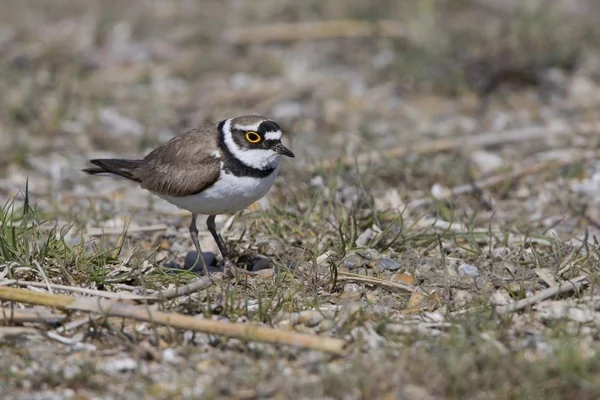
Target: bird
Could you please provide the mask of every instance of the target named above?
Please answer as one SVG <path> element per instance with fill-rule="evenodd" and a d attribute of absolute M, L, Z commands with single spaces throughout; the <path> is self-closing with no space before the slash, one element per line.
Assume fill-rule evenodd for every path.
<path fill-rule="evenodd" d="M 189 226 L 189 234 L 197 253 L 197 259 L 206 277 L 208 272 L 198 238 L 197 215 L 208 215 L 206 225 L 218 247 L 226 266 L 231 264 L 222 238 L 215 228 L 215 215 L 231 214 L 244 209 L 267 194 L 274 183 L 279 171 L 281 156 L 294 158 L 295 154 L 281 142 L 283 132 L 280 126 L 270 118 L 258 115 L 243 115 L 203 125 L 178 135 L 151 151 L 141 159 L 123 159 L 113 158 L 88 160 L 95 166 L 81 170 L 89 175 L 116 176 L 138 183 L 140 187 L 176 206 L 191 213 L 191 222 Z"/>

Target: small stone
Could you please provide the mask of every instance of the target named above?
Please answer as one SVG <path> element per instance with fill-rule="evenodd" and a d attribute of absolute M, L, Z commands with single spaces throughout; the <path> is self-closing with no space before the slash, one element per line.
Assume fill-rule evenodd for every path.
<path fill-rule="evenodd" d="M 415 283 L 415 278 L 409 274 L 405 273 L 397 273 L 392 276 L 391 281 L 396 282 L 400 282 L 409 285 L 414 285 Z"/>
<path fill-rule="evenodd" d="M 317 175 L 310 180 L 309 183 L 311 186 L 322 187 L 326 187 L 325 182 L 323 177 L 319 175 Z"/>
<path fill-rule="evenodd" d="M 429 400 L 434 398 L 429 393 L 424 387 L 411 384 L 406 384 L 402 386 L 400 398 L 408 400 Z"/>
<path fill-rule="evenodd" d="M 510 248 L 506 247 L 499 247 L 492 249 L 492 257 L 495 259 L 499 260 L 503 260 L 510 254 L 512 250 Z"/>
<path fill-rule="evenodd" d="M 108 373 L 120 373 L 130 371 L 137 369 L 138 365 L 134 359 L 130 358 L 122 358 L 124 359 L 119 359 L 111 361 L 106 362 L 103 367 L 103 370 Z"/>
<path fill-rule="evenodd" d="M 163 355 L 163 360 L 171 364 L 177 364 L 179 361 L 179 357 L 174 349 L 170 348 L 168 348 L 163 351 L 162 357 Z"/>
<path fill-rule="evenodd" d="M 431 264 L 425 263 L 427 264 L 422 264 L 416 267 L 415 271 L 416 275 L 419 275 L 426 276 L 430 274 L 434 268 Z"/>
<path fill-rule="evenodd" d="M 191 251 L 186 254 L 183 269 L 191 270 L 197 273 L 203 273 L 200 263 L 196 263 L 197 259 L 197 251 Z M 207 266 L 216 266 L 216 255 L 212 252 L 206 251 L 202 253 L 204 261 Z"/>
<path fill-rule="evenodd" d="M 257 274 L 258 278 L 263 279 L 270 279 L 274 277 L 275 273 L 276 272 L 272 269 L 265 269 L 257 271 Z"/>
<path fill-rule="evenodd" d="M 348 283 L 344 285 L 343 293 L 341 297 L 343 300 L 348 301 L 354 301 L 360 299 L 362 295 L 359 285 L 358 285 L 354 283 Z"/>
<path fill-rule="evenodd" d="M 197 363 L 195 368 L 197 373 L 202 374 L 204 374 L 214 369 L 214 362 L 211 360 L 203 360 Z"/>
<path fill-rule="evenodd" d="M 64 367 L 63 371 L 63 376 L 66 380 L 70 380 L 72 379 L 81 373 L 81 369 L 78 365 L 74 365 L 68 364 Z"/>
<path fill-rule="evenodd" d="M 453 300 L 454 304 L 457 308 L 463 308 L 473 301 L 473 297 L 468 291 L 464 290 L 456 290 L 453 296 Z"/>
<path fill-rule="evenodd" d="M 360 256 L 358 254 L 352 253 L 350 254 L 349 254 L 344 258 L 343 265 L 350 270 L 362 267 L 364 263 L 364 259 Z"/>
<path fill-rule="evenodd" d="M 313 327 L 319 325 L 323 319 L 323 315 L 319 312 L 315 310 L 306 310 L 299 313 L 299 317 L 298 319 L 299 323 L 302 323 L 308 327 Z"/>
<path fill-rule="evenodd" d="M 451 262 L 446 265 L 446 270 L 449 277 L 457 277 L 458 275 L 455 263 Z"/>
<path fill-rule="evenodd" d="M 368 303 L 371 304 L 377 304 L 378 300 L 378 296 L 373 292 L 372 291 L 368 291 L 365 293 L 365 297 Z"/>
<path fill-rule="evenodd" d="M 475 277 L 479 276 L 479 269 L 475 266 L 471 264 L 463 263 L 458 267 L 457 271 L 459 276 L 463 277 L 466 276 L 471 277 Z"/>
<path fill-rule="evenodd" d="M 476 150 L 471 153 L 470 157 L 473 164 L 477 169 L 480 173 L 485 174 L 492 172 L 498 169 L 504 165 L 504 160 L 499 156 L 495 153 L 483 150 Z"/>
<path fill-rule="evenodd" d="M 444 200 L 450 197 L 452 194 L 451 190 L 444 186 L 438 183 L 437 183 L 432 186 L 431 191 L 432 196 L 437 200 Z"/>
<path fill-rule="evenodd" d="M 419 309 L 420 305 L 423 303 L 426 298 L 427 297 L 423 294 L 416 292 L 412 292 L 407 304 L 407 309 L 415 311 Z"/>
<path fill-rule="evenodd" d="M 356 246 L 359 247 L 365 247 L 375 236 L 375 232 L 371 229 L 367 229 L 359 235 L 355 242 Z"/>
<path fill-rule="evenodd" d="M 271 256 L 279 254 L 283 252 L 284 248 L 283 244 L 279 241 L 274 239 L 272 239 L 259 244 L 258 250 L 259 248 L 259 253 L 269 256 Z"/>
<path fill-rule="evenodd" d="M 294 312 L 289 315 L 289 321 L 291 325 L 296 325 L 300 323 L 300 317 L 299 313 L 295 312 Z"/>
<path fill-rule="evenodd" d="M 358 284 L 354 283 L 348 283 L 344 285 L 343 291 L 346 292 L 360 292 L 360 287 Z"/>
<path fill-rule="evenodd" d="M 497 306 L 501 306 L 509 304 L 511 301 L 510 296 L 506 290 L 502 289 L 501 289 L 491 294 L 490 298 L 490 302 L 494 305 Z"/>
<path fill-rule="evenodd" d="M 381 256 L 381 255 L 377 250 L 369 248 L 365 249 L 364 249 L 357 252 L 359 255 L 365 259 L 370 260 L 379 260 Z"/>
<path fill-rule="evenodd" d="M 507 288 L 508 292 L 516 295 L 519 295 L 524 292 L 524 287 L 523 287 L 521 282 L 513 281 L 514 282 L 509 282 L 506 286 L 506 290 Z"/>
<path fill-rule="evenodd" d="M 400 263 L 388 257 L 384 257 L 379 260 L 379 266 L 386 270 L 391 271 L 396 271 L 400 269 Z"/>
<path fill-rule="evenodd" d="M 251 270 L 252 271 L 254 272 L 262 270 L 269 269 L 270 267 L 270 259 L 266 257 L 257 257 L 257 259 L 253 264 Z"/>
<path fill-rule="evenodd" d="M 329 259 L 334 255 L 334 252 L 332 251 L 326 251 L 326 252 L 318 256 L 316 260 L 317 265 L 321 265 Z"/>
<path fill-rule="evenodd" d="M 325 332 L 330 331 L 335 328 L 336 325 L 334 321 L 332 320 L 328 320 L 326 319 L 321 322 L 318 327 L 318 333 L 322 333 Z"/>

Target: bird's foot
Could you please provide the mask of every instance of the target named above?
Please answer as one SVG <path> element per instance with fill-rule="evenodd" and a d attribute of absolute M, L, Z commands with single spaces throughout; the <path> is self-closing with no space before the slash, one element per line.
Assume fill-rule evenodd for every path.
<path fill-rule="evenodd" d="M 227 258 L 226 257 L 223 261 L 223 274 L 225 277 L 234 278 L 236 277 L 236 273 L 238 272 L 238 268 L 232 261 Z"/>

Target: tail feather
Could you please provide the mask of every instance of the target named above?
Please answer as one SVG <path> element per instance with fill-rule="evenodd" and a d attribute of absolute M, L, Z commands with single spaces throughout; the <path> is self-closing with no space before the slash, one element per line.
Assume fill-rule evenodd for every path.
<path fill-rule="evenodd" d="M 132 173 L 143 164 L 143 160 L 110 159 L 95 159 L 89 161 L 98 167 L 94 167 L 81 170 L 91 175 L 106 174 L 110 174 L 117 175 L 137 182 L 141 181 Z"/>

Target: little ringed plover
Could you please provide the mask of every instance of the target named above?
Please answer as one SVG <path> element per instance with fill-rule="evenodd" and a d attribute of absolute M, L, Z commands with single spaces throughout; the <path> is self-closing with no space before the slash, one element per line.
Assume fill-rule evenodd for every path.
<path fill-rule="evenodd" d="M 254 115 L 247 115 L 223 120 L 215 124 L 207 124 L 175 137 L 152 151 L 142 159 L 94 159 L 89 161 L 96 166 L 82 170 L 91 175 L 116 175 L 139 183 L 141 187 L 175 205 L 192 213 L 192 217 L 189 232 L 197 253 L 197 257 L 206 275 L 208 275 L 198 238 L 196 219 L 198 214 L 208 215 L 207 226 L 217 245 L 226 264 L 228 260 L 226 248 L 215 226 L 215 215 L 233 213 L 247 207 L 265 195 L 273 184 L 278 173 L 281 156 L 294 157 L 294 153 L 281 143 L 282 131 L 278 124 L 268 118 Z"/>

